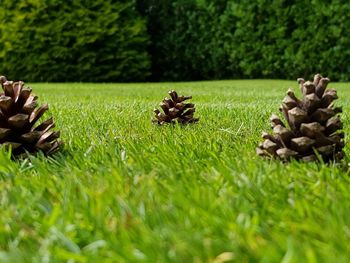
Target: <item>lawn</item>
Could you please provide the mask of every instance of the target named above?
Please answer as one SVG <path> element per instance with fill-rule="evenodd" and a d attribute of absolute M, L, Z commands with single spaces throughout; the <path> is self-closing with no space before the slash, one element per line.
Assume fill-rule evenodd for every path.
<path fill-rule="evenodd" d="M 0 262 L 216 262 L 350 262 L 350 199 L 348 165 L 350 158 L 349 149 L 345 149 L 347 156 L 340 165 L 309 164 L 293 162 L 289 164 L 263 160 L 255 155 L 255 147 L 260 141 L 261 131 L 270 131 L 269 118 L 273 112 L 278 113 L 278 107 L 287 89 L 291 87 L 300 95 L 295 81 L 256 80 L 252 81 L 232 81 L 148 84 L 30 84 L 41 101 L 50 103 L 50 111 L 45 116 L 53 115 L 65 145 L 63 151 L 49 159 L 41 155 L 20 161 L 11 161 L 6 152 L 0 152 Z M 152 111 L 171 88 L 185 95 L 192 95 L 200 122 L 186 127 L 176 126 L 157 127 L 151 123 Z M 337 104 L 344 107 L 343 117 L 345 132 L 350 133 L 350 83 L 330 83 L 331 87 L 337 88 L 339 97 Z"/>

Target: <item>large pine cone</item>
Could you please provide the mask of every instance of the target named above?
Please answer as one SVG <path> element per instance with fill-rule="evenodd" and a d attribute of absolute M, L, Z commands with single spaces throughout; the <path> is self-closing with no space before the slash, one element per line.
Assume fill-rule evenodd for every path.
<path fill-rule="evenodd" d="M 297 79 L 303 96 L 301 101 L 295 95 L 292 90 L 288 90 L 287 95 L 284 99 L 280 108 L 288 125 L 288 128 L 277 115 L 272 115 L 271 120 L 274 135 L 263 133 L 264 142 L 260 144 L 257 150 L 257 154 L 261 156 L 287 160 L 292 158 L 305 161 L 317 161 L 319 156 L 326 162 L 333 161 L 338 161 L 344 157 L 344 153 L 342 150 L 344 146 L 344 134 L 341 130 L 343 126 L 339 116 L 342 111 L 341 107 L 334 107 L 333 101 L 337 99 L 337 93 L 335 89 L 326 89 L 329 79 L 316 74 L 313 82 L 302 79 Z"/>
<path fill-rule="evenodd" d="M 62 143 L 58 139 L 61 133 L 50 131 L 55 125 L 53 119 L 51 118 L 43 122 L 39 126 L 34 126 L 35 124 L 48 109 L 48 105 L 45 104 L 37 108 L 37 101 L 38 97 L 31 94 L 32 90 L 24 85 L 22 81 L 17 82 L 9 81 L 3 76 L 1 76 L 0 81 L 3 91 L 0 95 L 0 144 L 7 147 L 11 147 L 13 155 L 18 155 L 26 152 L 33 153 L 41 151 L 48 155 L 58 150 Z"/>
<path fill-rule="evenodd" d="M 198 118 L 194 118 L 193 116 L 195 112 L 195 105 L 191 103 L 185 103 L 184 101 L 189 100 L 187 99 L 192 99 L 192 96 L 178 96 L 176 91 L 173 90 L 168 93 L 172 99 L 166 98 L 160 103 L 160 107 L 161 107 L 164 113 L 161 113 L 158 109 L 154 109 L 155 117 L 153 121 L 161 125 L 168 123 L 178 123 L 185 124 L 198 122 L 199 120 Z"/>

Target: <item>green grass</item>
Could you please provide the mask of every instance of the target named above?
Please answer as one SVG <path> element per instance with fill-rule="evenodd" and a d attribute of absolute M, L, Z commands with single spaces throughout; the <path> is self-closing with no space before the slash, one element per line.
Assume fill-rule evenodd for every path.
<path fill-rule="evenodd" d="M 278 112 L 279 105 L 288 87 L 298 90 L 296 82 L 257 80 L 184 83 L 140 84 L 31 84 L 40 101 L 50 103 L 50 115 L 54 116 L 65 143 L 64 151 L 48 159 L 41 155 L 22 161 L 12 162 L 6 153 L 0 151 L 0 262 L 216 262 L 350 262 L 350 179 L 348 174 L 349 150 L 345 149 L 347 156 L 341 165 L 306 164 L 293 162 L 289 164 L 262 160 L 256 156 L 255 149 L 263 130 L 270 131 L 268 119 L 273 112 Z M 157 127 L 151 123 L 152 111 L 171 88 L 185 95 L 192 95 L 200 121 L 197 125 Z M 338 89 L 339 103 L 344 109 L 342 116 L 346 133 L 350 133 L 350 83 L 329 85 Z"/>

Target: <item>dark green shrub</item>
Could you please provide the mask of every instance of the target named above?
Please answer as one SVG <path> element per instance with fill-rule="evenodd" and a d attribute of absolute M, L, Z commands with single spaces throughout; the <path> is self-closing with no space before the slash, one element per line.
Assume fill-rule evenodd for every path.
<path fill-rule="evenodd" d="M 335 0 L 326 1 L 318 0 L 307 1 L 283 0 L 258 0 L 254 1 L 240 0 L 220 0 L 216 1 L 204 0 L 139 0 L 139 8 L 149 20 L 148 28 L 152 42 L 150 52 L 152 56 L 152 71 L 154 80 L 182 80 L 232 78 L 287 78 L 294 79 L 298 76 L 309 78 L 314 72 L 319 72 L 328 76 L 334 80 L 350 80 L 350 48 L 350 38 L 348 37 L 350 29 L 350 4 L 345 1 Z"/>
<path fill-rule="evenodd" d="M 81 0 L 64 2 L 59 0 L 0 0 L 0 5 L 5 12 L 0 12 L 0 73 L 8 75 L 12 79 L 24 79 L 28 81 L 137 81 L 146 80 L 152 71 L 152 80 L 188 80 L 211 79 L 252 78 L 288 78 L 293 79 L 298 76 L 309 78 L 314 72 L 319 72 L 335 80 L 350 80 L 350 52 L 347 48 L 350 44 L 350 4 L 339 0 L 322 1 L 268 0 L 249 1 L 245 0 L 137 0 L 137 12 L 134 0 L 109 0 L 103 1 Z M 149 26 L 146 31 L 146 20 Z M 143 18 L 138 12 L 142 12 Z"/>
<path fill-rule="evenodd" d="M 1 9 L 0 16 L 0 72 L 12 79 L 23 79 L 27 81 L 142 81 L 149 75 L 150 59 L 147 53 L 147 48 L 149 41 L 146 29 L 145 19 L 141 17 L 135 9 L 135 4 L 133 0 L 124 0 L 120 1 L 110 0 L 76 0 L 72 1 L 50 0 L 0 0 Z"/>
<path fill-rule="evenodd" d="M 186 0 L 166 0 L 162 1 L 156 0 L 139 0 L 139 8 L 149 20 L 148 28 L 152 43 L 150 51 L 152 58 L 152 72 L 154 80 L 185 80 L 208 79 L 230 77 L 222 68 L 230 68 L 228 61 L 225 57 L 225 45 L 227 45 L 227 37 L 221 34 L 222 30 L 220 26 L 221 17 L 219 13 L 226 5 L 226 0 L 222 1 L 206 1 Z"/>
<path fill-rule="evenodd" d="M 347 36 L 350 28 L 350 4 L 338 0 L 326 1 L 317 0 L 309 1 L 295 1 L 289 0 L 279 1 L 259 0 L 247 5 L 245 0 L 240 1 L 230 1 L 228 14 L 237 21 L 233 35 L 232 49 L 229 55 L 231 61 L 237 61 L 242 71 L 241 77 L 256 78 L 285 78 L 294 79 L 299 76 L 310 78 L 315 73 L 319 72 L 335 80 L 350 80 L 350 53 L 348 49 L 350 40 Z"/>

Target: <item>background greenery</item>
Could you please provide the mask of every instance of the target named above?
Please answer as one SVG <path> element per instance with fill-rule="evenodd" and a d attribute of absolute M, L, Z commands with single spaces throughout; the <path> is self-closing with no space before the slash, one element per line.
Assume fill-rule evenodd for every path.
<path fill-rule="evenodd" d="M 56 0 L 0 0 L 1 9 L 0 16 L 0 70 L 2 75 L 6 75 L 10 79 L 22 79 L 28 81 L 32 80 L 45 82 L 86 81 L 94 82 L 107 81 L 120 81 L 143 80 L 150 74 L 149 70 L 150 60 L 146 50 L 149 40 L 146 30 L 145 19 L 139 16 L 133 0 L 101 0 L 97 1 L 83 0 L 66 1 Z"/>
<path fill-rule="evenodd" d="M 151 54 L 153 61 L 153 72 L 155 79 L 179 80 L 237 78 L 281 78 L 294 79 L 298 76 L 308 76 L 316 72 L 323 72 L 338 80 L 349 80 L 350 42 L 350 3 L 337 0 L 326 1 L 318 0 L 307 1 L 279 0 L 259 0 L 255 1 L 239 0 L 222 0 L 218 1 L 202 0 L 177 0 L 173 1 L 139 0 L 144 3 L 142 10 L 146 10 L 146 14 L 149 18 L 149 30 L 152 42 Z"/>
<path fill-rule="evenodd" d="M 265 0 L 250 1 L 244 0 L 121 0 L 82 0 L 65 2 L 57 0 L 0 0 L 0 6 L 7 12 L 0 12 L 0 71 L 12 79 L 24 79 L 29 81 L 118 81 L 227 79 L 238 78 L 281 78 L 294 79 L 300 76 L 309 77 L 317 71 L 329 76 L 334 80 L 350 80 L 350 7 L 349 2 L 338 0 L 323 1 Z"/>
<path fill-rule="evenodd" d="M 349 144 L 345 148 L 347 156 L 339 166 L 293 162 L 289 164 L 264 160 L 255 155 L 255 148 L 260 141 L 261 131 L 271 131 L 268 119 L 273 112 L 279 113 L 278 106 L 290 86 L 300 95 L 296 82 L 259 80 L 261 81 L 231 81 L 164 84 L 32 84 L 33 89 L 42 102 L 47 101 L 51 105 L 48 115 L 53 114 L 65 145 L 64 151 L 49 159 L 43 156 L 31 157 L 24 161 L 11 162 L 6 154 L 0 151 L 0 262 L 167 262 L 312 262 L 350 262 L 350 239 Z M 174 126 L 159 127 L 151 124 L 152 110 L 172 88 L 185 95 L 192 95 L 200 122 L 186 127 Z M 343 120 L 346 134 L 350 134 L 350 83 L 329 85 L 338 89 L 338 105 L 344 106 Z"/>

